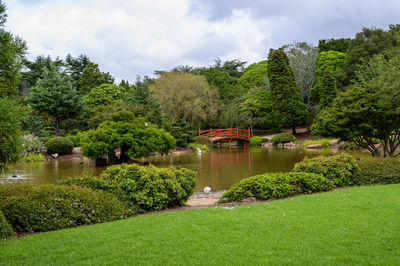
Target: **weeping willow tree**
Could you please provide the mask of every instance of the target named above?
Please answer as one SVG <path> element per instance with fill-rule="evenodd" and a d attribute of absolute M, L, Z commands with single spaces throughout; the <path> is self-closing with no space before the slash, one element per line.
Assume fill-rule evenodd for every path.
<path fill-rule="evenodd" d="M 218 91 L 210 86 L 204 76 L 196 75 L 190 73 L 174 72 L 162 73 L 161 76 L 150 85 L 150 89 L 155 98 L 161 105 L 164 112 L 169 119 L 173 123 L 180 119 L 183 119 L 191 123 L 192 127 L 195 128 L 200 127 L 206 123 L 206 122 L 215 120 L 217 116 L 220 107 L 219 102 L 219 95 Z"/>

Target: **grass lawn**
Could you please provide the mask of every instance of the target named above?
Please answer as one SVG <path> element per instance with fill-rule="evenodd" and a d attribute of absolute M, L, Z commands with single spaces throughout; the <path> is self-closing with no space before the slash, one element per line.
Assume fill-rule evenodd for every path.
<path fill-rule="evenodd" d="M 191 265 L 253 265 L 270 264 L 337 265 L 341 264 L 354 265 L 367 264 L 400 265 L 400 184 L 353 188 L 280 200 L 266 203 L 228 208 L 214 208 L 164 213 L 142 216 L 120 221 L 46 233 L 0 242 L 0 264 L 13 265 L 51 264 L 56 265 L 68 264 L 87 265 L 110 264 L 163 265 L 168 264 Z"/>

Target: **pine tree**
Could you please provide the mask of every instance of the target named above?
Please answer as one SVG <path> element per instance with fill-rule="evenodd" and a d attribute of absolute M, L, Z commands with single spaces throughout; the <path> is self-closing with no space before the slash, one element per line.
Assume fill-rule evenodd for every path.
<path fill-rule="evenodd" d="M 292 128 L 292 133 L 296 135 L 296 131 L 295 127 L 304 123 L 307 117 L 308 111 L 299 92 L 295 77 L 290 67 L 288 57 L 281 49 L 275 50 L 271 49 L 268 58 L 268 74 L 273 103 L 273 108 L 277 115 L 281 127 L 288 127 Z"/>
<path fill-rule="evenodd" d="M 323 73 L 320 84 L 320 90 L 319 94 L 320 98 L 320 107 L 319 105 L 320 110 L 321 110 L 329 106 L 338 93 L 338 90 L 336 84 L 336 80 L 331 69 L 327 67 L 323 69 Z"/>

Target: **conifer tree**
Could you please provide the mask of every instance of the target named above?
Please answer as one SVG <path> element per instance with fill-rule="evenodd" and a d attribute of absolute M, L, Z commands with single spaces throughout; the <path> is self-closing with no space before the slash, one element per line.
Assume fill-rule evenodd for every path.
<path fill-rule="evenodd" d="M 268 58 L 268 74 L 273 104 L 273 108 L 278 117 L 281 127 L 288 127 L 292 128 L 292 133 L 296 135 L 296 126 L 303 124 L 306 120 L 308 112 L 307 109 L 299 92 L 295 77 L 290 67 L 288 57 L 281 49 L 275 50 L 271 49 Z"/>
<path fill-rule="evenodd" d="M 323 69 L 323 74 L 321 79 L 320 88 L 320 107 L 319 105 L 320 110 L 321 110 L 329 106 L 338 93 L 336 82 L 336 80 L 331 69 L 327 67 Z"/>

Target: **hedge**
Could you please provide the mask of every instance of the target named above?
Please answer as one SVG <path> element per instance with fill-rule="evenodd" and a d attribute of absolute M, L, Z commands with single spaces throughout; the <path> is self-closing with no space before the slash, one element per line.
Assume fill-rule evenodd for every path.
<path fill-rule="evenodd" d="M 288 143 L 297 141 L 294 135 L 287 133 L 281 133 L 271 138 L 271 141 L 274 145 Z"/>
<path fill-rule="evenodd" d="M 350 156 L 346 154 L 335 155 L 337 156 L 327 157 L 322 157 L 322 156 L 310 159 L 306 159 L 301 162 L 296 164 L 293 170 L 295 172 L 305 172 L 318 174 L 322 175 L 328 179 L 333 181 L 333 183 L 336 187 L 351 186 L 359 184 L 358 175 L 360 170 L 355 160 Z"/>
<path fill-rule="evenodd" d="M 360 169 L 360 170 L 357 176 L 359 180 L 360 184 L 364 185 L 379 184 L 391 184 L 400 183 L 400 160 L 391 158 L 361 158 L 357 163 Z"/>
<path fill-rule="evenodd" d="M 310 173 L 303 173 L 299 172 L 295 173 L 291 172 L 292 173 L 270 173 L 249 177 L 235 184 L 223 194 L 219 202 L 225 202 L 240 201 L 246 198 L 253 197 L 262 200 L 283 198 L 299 194 L 306 194 L 316 192 L 327 191 L 333 189 L 333 183 L 329 180 L 321 175 Z"/>
<path fill-rule="evenodd" d="M 73 184 L 110 192 L 117 196 L 120 200 L 124 202 L 126 207 L 137 212 L 143 212 L 162 209 L 179 206 L 184 206 L 186 202 L 193 192 L 193 188 L 195 184 L 195 172 L 184 168 L 178 169 L 174 167 L 164 168 L 158 168 L 154 166 L 144 166 L 122 164 L 108 167 L 99 178 L 91 178 L 89 177 L 68 179 L 61 182 L 61 184 Z"/>
<path fill-rule="evenodd" d="M 50 154 L 57 154 L 61 155 L 66 154 L 71 154 L 74 147 L 74 143 L 69 139 L 66 137 L 56 137 L 49 139 L 46 143 L 47 153 Z"/>
<path fill-rule="evenodd" d="M 100 191 L 94 191 L 90 189 L 76 186 L 43 185 L 21 184 L 4 184 L 0 186 L 0 206 L 6 218 L 13 228 L 14 232 L 39 232 L 55 230 L 116 220 L 128 217 L 131 213 L 123 205 L 114 195 Z"/>
<path fill-rule="evenodd" d="M 250 138 L 250 145 L 253 146 L 260 146 L 262 143 L 262 138 L 259 136 L 254 136 Z"/>
<path fill-rule="evenodd" d="M 0 209 L 0 241 L 2 240 L 6 240 L 14 236 L 14 231 L 13 231 L 11 226 L 6 219 L 2 211 Z"/>

